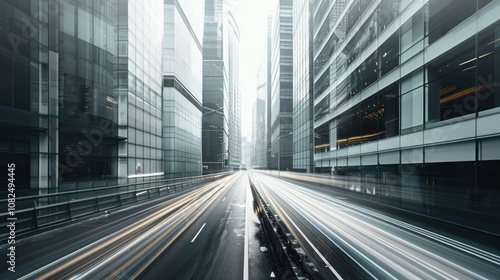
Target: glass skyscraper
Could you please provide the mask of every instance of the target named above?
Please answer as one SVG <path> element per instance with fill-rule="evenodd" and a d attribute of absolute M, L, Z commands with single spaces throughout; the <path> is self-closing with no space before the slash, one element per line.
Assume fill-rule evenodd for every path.
<path fill-rule="evenodd" d="M 205 173 L 219 172 L 227 169 L 228 163 L 228 151 L 229 147 L 228 134 L 229 120 L 228 116 L 229 108 L 229 96 L 227 66 L 228 57 L 224 47 L 226 35 L 227 31 L 224 27 L 225 18 L 224 13 L 224 0 L 207 0 L 205 3 L 205 16 L 203 46 L 203 102 L 202 131 L 202 149 L 203 171 Z"/>
<path fill-rule="evenodd" d="M 230 12 L 225 8 L 223 0 L 205 0 L 205 16 L 203 44 L 203 99 L 202 132 L 203 173 L 209 173 L 218 172 L 239 167 L 241 158 L 240 108 L 239 75 L 239 30 L 236 22 Z"/>
<path fill-rule="evenodd" d="M 293 111 L 293 102 L 292 98 L 293 82 L 293 65 L 292 58 L 293 54 L 292 37 L 292 0 L 281 0 L 277 1 L 272 21 L 271 34 L 271 98 L 269 99 L 271 112 L 270 121 L 271 159 L 271 166 L 273 169 L 292 170 L 292 157 L 293 149 L 292 145 Z"/>
<path fill-rule="evenodd" d="M 293 5 L 293 85 L 293 169 L 296 171 L 309 173 L 314 172 L 313 151 L 313 103 L 312 60 L 312 1 L 294 0 Z"/>
<path fill-rule="evenodd" d="M 120 141 L 118 148 L 118 174 L 119 178 L 152 177 L 163 176 L 162 137 L 162 48 L 164 9 L 164 3 L 160 0 L 144 1 L 134 0 L 118 0 L 118 50 L 116 60 L 115 92 L 118 97 L 118 132 L 120 137 L 127 138 L 127 141 Z"/>
<path fill-rule="evenodd" d="M 202 174 L 201 124 L 202 112 L 202 48 L 204 7 L 185 0 L 178 1 L 165 1 L 165 32 L 163 46 L 163 153 L 165 177 L 171 178 L 200 175 Z"/>
<path fill-rule="evenodd" d="M 227 68 L 229 87 L 229 148 L 229 166 L 231 170 L 238 169 L 241 163 L 241 145 L 240 104 L 239 72 L 239 54 L 240 34 L 238 26 L 231 11 L 227 11 L 227 25 L 228 29 L 227 44 L 228 59 Z"/>
<path fill-rule="evenodd" d="M 267 132 L 268 134 L 267 123 L 267 107 L 266 103 L 268 91 L 268 72 L 267 49 L 262 55 L 256 79 L 257 83 L 256 94 L 257 92 L 257 97 L 253 106 L 253 118 L 252 123 L 253 147 L 252 168 L 264 169 L 268 168 L 267 156 L 270 150 L 267 145 L 268 141 Z"/>
<path fill-rule="evenodd" d="M 1 1 L 0 6 L 1 11 L 0 76 L 0 160 L 2 164 L 15 163 L 18 195 L 48 193 L 115 184 L 128 181 L 132 178 L 161 176 L 163 172 L 162 141 L 162 78 L 163 0 L 143 2 L 132 0 L 91 1 L 32 1 Z"/>
<path fill-rule="evenodd" d="M 118 146 L 123 139 L 118 135 L 118 97 L 114 89 L 114 66 L 117 47 L 116 21 L 118 12 L 117 1 L 95 1 L 89 2 L 67 1 L 1 1 L 0 6 L 0 27 L 1 31 L 0 48 L 0 89 L 0 161 L 3 166 L 10 162 L 16 164 L 16 188 L 18 196 L 29 194 L 41 194 L 73 189 L 78 186 L 87 186 L 92 182 L 97 186 L 117 179 Z"/>

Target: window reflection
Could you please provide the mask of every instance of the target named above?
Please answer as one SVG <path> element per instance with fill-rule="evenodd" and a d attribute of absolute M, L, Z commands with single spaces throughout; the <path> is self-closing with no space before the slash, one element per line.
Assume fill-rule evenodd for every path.
<path fill-rule="evenodd" d="M 423 85 L 423 73 L 422 68 L 414 73 L 405 78 L 401 82 L 401 127 L 402 133 L 409 132 L 413 132 L 422 128 L 423 122 L 423 114 L 424 110 L 423 101 L 424 94 Z"/>
<path fill-rule="evenodd" d="M 427 68 L 428 82 L 429 80 L 427 98 L 428 102 L 427 115 L 428 121 L 437 121 L 446 120 L 476 112 L 475 104 L 476 77 L 476 63 L 474 47 L 475 43 L 473 37 L 429 64 Z"/>
<path fill-rule="evenodd" d="M 477 88 L 478 92 L 477 95 L 479 111 L 500 107 L 500 97 L 497 92 L 500 92 L 500 22 L 497 22 L 495 25 L 478 34 L 478 45 L 477 78 Z"/>
<path fill-rule="evenodd" d="M 399 134 L 399 111 L 398 92 L 397 83 L 382 91 L 376 96 L 369 98 L 353 108 L 342 114 L 338 117 L 337 136 L 337 141 L 338 148 L 342 148 L 363 143 L 394 136 Z"/>

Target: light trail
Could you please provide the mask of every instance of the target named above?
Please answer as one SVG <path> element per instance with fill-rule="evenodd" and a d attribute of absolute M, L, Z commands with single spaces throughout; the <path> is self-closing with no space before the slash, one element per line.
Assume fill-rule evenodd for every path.
<path fill-rule="evenodd" d="M 141 263 L 150 264 L 164 250 L 186 229 L 195 221 L 208 206 L 215 201 L 224 190 L 235 181 L 237 175 L 231 175 L 221 180 L 214 182 L 195 190 L 159 204 L 141 213 L 143 218 L 112 234 L 96 241 L 32 272 L 19 279 L 30 279 L 34 278 L 41 279 L 66 278 L 77 279 L 95 279 L 96 275 L 100 278 L 111 278 L 131 272 L 133 266 L 137 266 Z M 143 266 L 136 270 L 137 275 L 147 266 Z M 169 239 L 165 246 L 161 246 L 165 238 Z"/>
<path fill-rule="evenodd" d="M 280 216 L 287 226 L 305 236 L 304 232 L 308 232 L 307 236 L 316 244 L 323 244 L 322 248 L 313 248 L 313 252 L 307 252 L 312 257 L 317 250 L 322 250 L 333 254 L 333 247 L 337 247 L 360 269 L 366 271 L 371 278 L 393 279 L 406 278 L 417 279 L 441 278 L 450 279 L 484 279 L 491 278 L 500 273 L 499 256 L 473 246 L 407 223 L 398 220 L 354 204 L 342 199 L 337 199 L 320 192 L 309 189 L 262 174 L 254 174 L 254 179 L 258 188 L 273 208 L 279 212 Z M 324 262 L 320 255 L 321 260 L 315 260 L 317 266 Z M 299 241 L 304 240 L 309 243 L 306 238 L 295 236 Z"/>

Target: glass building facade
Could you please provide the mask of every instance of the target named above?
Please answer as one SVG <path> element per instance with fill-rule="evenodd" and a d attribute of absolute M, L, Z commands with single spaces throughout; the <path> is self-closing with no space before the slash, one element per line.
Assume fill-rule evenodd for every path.
<path fill-rule="evenodd" d="M 267 49 L 262 55 L 258 70 L 256 79 L 257 83 L 256 93 L 257 97 L 253 106 L 252 134 L 253 152 L 252 163 L 250 167 L 260 169 L 267 169 L 268 167 L 267 157 L 271 147 L 268 148 L 268 126 L 267 122 L 268 118 L 267 109 L 268 107 L 266 102 L 268 93 L 268 71 Z"/>
<path fill-rule="evenodd" d="M 315 162 L 318 171 L 353 176 L 364 182 L 373 179 L 382 179 L 384 188 L 363 190 L 384 197 L 397 197 L 404 203 L 490 213 L 498 208 L 500 190 L 495 182 L 493 170 L 500 168 L 500 131 L 497 124 L 500 120 L 498 91 L 499 69 L 500 5 L 498 1 L 441 0 L 401 1 L 386 0 L 378 1 L 355 0 L 351 1 L 314 1 L 314 94 Z"/>
<path fill-rule="evenodd" d="M 228 169 L 229 147 L 229 93 L 228 61 L 227 44 L 226 40 L 227 36 L 227 30 L 225 25 L 226 17 L 223 0 L 205 0 L 205 16 L 203 46 L 203 102 L 202 125 L 202 149 L 203 173 L 210 173 L 223 171 Z"/>
<path fill-rule="evenodd" d="M 0 6 L 0 26 L 1 30 L 0 57 L 0 158 L 1 164 L 16 163 L 16 189 L 18 196 L 30 194 L 41 194 L 69 190 L 79 186 L 97 185 L 117 180 L 117 152 L 120 141 L 117 125 L 118 120 L 117 99 L 113 81 L 116 50 L 117 1 L 97 1 L 85 2 L 63 0 L 59 1 L 1 1 Z"/>
<path fill-rule="evenodd" d="M 266 72 L 265 70 L 266 76 L 266 130 L 266 165 L 267 169 L 271 169 L 272 164 L 271 145 L 271 115 L 272 103 L 271 105 L 272 89 L 271 81 L 272 73 L 271 69 L 272 63 L 271 55 L 272 53 L 271 43 L 272 41 L 272 31 L 273 15 L 271 11 L 269 11 L 267 21 L 267 29 L 266 52 Z"/>
<path fill-rule="evenodd" d="M 293 54 L 292 33 L 292 0 L 279 0 L 276 5 L 271 28 L 271 97 L 269 101 L 271 110 L 270 114 L 271 166 L 272 169 L 292 170 L 292 163 L 293 145 L 292 140 L 293 118 L 293 102 L 292 98 L 293 84 L 293 63 L 292 58 Z"/>
<path fill-rule="evenodd" d="M 266 137 L 266 103 L 264 99 L 258 98 L 254 104 L 253 113 L 253 137 L 252 168 L 259 169 L 266 169 L 266 158 L 267 152 Z M 265 89 L 265 84 L 261 84 L 261 85 L 258 89 L 262 90 Z"/>
<path fill-rule="evenodd" d="M 293 5 L 293 96 L 293 170 L 301 172 L 306 172 L 310 173 L 314 171 L 313 150 L 313 102 L 312 63 L 312 1 L 294 0 Z"/>
<path fill-rule="evenodd" d="M 116 61 L 115 91 L 118 98 L 119 113 L 118 118 L 118 130 L 119 136 L 128 139 L 119 143 L 118 150 L 118 173 L 120 178 L 132 178 L 137 175 L 148 177 L 159 176 L 163 175 L 162 138 L 162 42 L 163 35 L 164 3 L 160 0 L 156 0 L 144 2 L 136 0 L 118 0 L 118 47 Z"/>
<path fill-rule="evenodd" d="M 240 100 L 239 73 L 239 53 L 240 35 L 238 25 L 230 10 L 227 13 L 227 24 L 228 30 L 227 43 L 228 61 L 227 65 L 229 97 L 229 154 L 228 158 L 229 162 L 229 168 L 232 170 L 238 170 L 241 163 L 241 121 Z"/>
<path fill-rule="evenodd" d="M 201 175 L 202 171 L 201 127 L 202 109 L 202 53 L 203 21 L 203 6 L 190 4 L 186 1 L 180 0 L 178 1 L 166 1 L 164 15 L 165 19 L 164 23 L 165 35 L 163 43 L 163 157 L 165 178 L 172 178 Z"/>

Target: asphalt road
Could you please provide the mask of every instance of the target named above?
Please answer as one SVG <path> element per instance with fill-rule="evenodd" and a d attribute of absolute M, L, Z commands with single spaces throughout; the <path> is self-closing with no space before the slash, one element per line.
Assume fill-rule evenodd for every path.
<path fill-rule="evenodd" d="M 210 205 L 196 221 L 191 224 L 187 230 L 152 263 L 145 272 L 139 276 L 143 279 L 267 279 L 271 272 L 270 266 L 266 259 L 257 248 L 259 241 L 256 235 L 258 231 L 258 220 L 252 211 L 251 196 L 247 174 L 238 177 L 235 182 L 222 192 L 216 201 Z M 245 248 L 245 239 L 251 241 L 253 248 Z"/>
<path fill-rule="evenodd" d="M 249 189 L 248 177 L 246 173 L 237 173 L 196 189 L 105 213 L 82 219 L 28 236 L 17 237 L 16 246 L 16 272 L 7 271 L 6 254 L 2 254 L 0 265 L 0 279 L 128 279 L 132 278 L 149 279 L 268 279 L 272 269 L 267 256 L 258 249 L 261 244 L 258 221 L 253 213 L 251 204 L 252 198 Z M 7 252 L 7 244 L 1 244 L 0 251 Z"/>
<path fill-rule="evenodd" d="M 251 177 L 261 195 L 290 230 L 306 254 L 310 257 L 324 279 L 498 279 L 500 271 L 499 239 L 491 236 L 483 240 L 476 240 L 477 235 L 471 235 L 469 230 L 455 228 L 449 231 L 439 225 L 427 226 L 420 221 L 418 226 L 405 219 L 399 219 L 392 215 L 364 206 L 363 202 L 346 196 L 345 193 L 336 192 L 330 188 L 314 187 L 306 183 L 284 180 L 261 173 L 253 173 Z"/>

